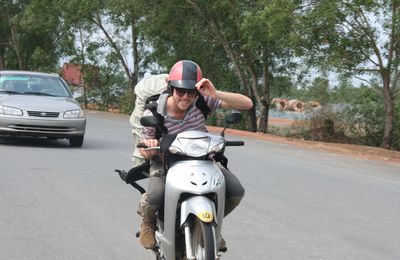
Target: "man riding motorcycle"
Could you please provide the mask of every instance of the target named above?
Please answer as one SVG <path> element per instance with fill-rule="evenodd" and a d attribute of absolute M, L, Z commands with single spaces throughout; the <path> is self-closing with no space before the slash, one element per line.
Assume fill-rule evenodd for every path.
<path fill-rule="evenodd" d="M 206 117 L 199 107 L 194 104 L 201 94 L 211 113 L 218 108 L 228 109 L 245 110 L 251 109 L 253 105 L 252 100 L 241 94 L 217 90 L 209 79 L 203 78 L 200 67 L 195 62 L 188 60 L 182 60 L 174 64 L 171 69 L 167 79 L 168 85 L 168 93 L 161 94 L 157 102 L 157 113 L 161 115 L 164 119 L 164 126 L 168 133 L 172 134 L 190 130 L 198 130 L 207 132 L 205 124 Z M 147 192 L 143 194 L 139 203 L 139 213 L 143 218 L 140 230 L 140 241 L 143 246 L 148 249 L 154 249 L 156 244 L 155 237 L 155 231 L 156 213 L 164 201 L 165 175 L 158 150 L 151 150 L 140 148 L 139 150 L 141 154 L 146 160 L 150 160 L 150 175 Z M 226 202 L 224 216 L 228 215 L 240 202 L 244 195 L 244 190 L 238 179 L 229 171 L 221 166 L 226 182 Z M 142 142 L 148 147 L 155 147 L 159 145 L 155 128 L 151 127 L 142 127 Z M 146 109 L 142 116 L 150 116 L 154 114 L 150 109 Z"/>

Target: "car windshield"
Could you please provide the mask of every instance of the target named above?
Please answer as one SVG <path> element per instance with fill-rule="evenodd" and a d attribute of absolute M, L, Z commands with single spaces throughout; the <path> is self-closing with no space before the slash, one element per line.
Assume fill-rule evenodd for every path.
<path fill-rule="evenodd" d="M 57 77 L 38 75 L 16 74 L 0 74 L 0 93 L 24 95 L 56 96 L 59 97 L 70 97 L 70 93 L 68 91 L 66 87 L 61 80 Z"/>

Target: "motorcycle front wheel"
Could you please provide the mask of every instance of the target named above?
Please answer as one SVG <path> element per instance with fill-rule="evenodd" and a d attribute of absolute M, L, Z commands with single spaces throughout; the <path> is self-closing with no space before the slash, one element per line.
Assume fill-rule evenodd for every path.
<path fill-rule="evenodd" d="M 215 260 L 216 258 L 215 244 L 212 226 L 211 223 L 205 223 L 196 218 L 192 226 L 192 249 L 195 256 L 197 260 Z"/>

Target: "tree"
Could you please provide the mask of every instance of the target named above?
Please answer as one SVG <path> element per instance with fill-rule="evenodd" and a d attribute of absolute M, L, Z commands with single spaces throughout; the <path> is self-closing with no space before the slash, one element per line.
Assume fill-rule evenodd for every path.
<path fill-rule="evenodd" d="M 60 53 L 59 42 L 62 37 L 58 32 L 60 23 L 54 4 L 46 3 L 42 1 L 10 1 L 2 0 L 0 3 L 0 28 L 0 68 L 21 69 L 55 71 Z"/>
<path fill-rule="evenodd" d="M 270 85 L 274 75 L 280 76 L 284 74 L 289 67 L 289 61 L 291 56 L 290 45 L 291 26 L 294 18 L 293 14 L 296 5 L 294 1 L 287 0 L 263 1 L 229 1 L 225 0 L 205 1 L 179 0 L 181 1 L 164 1 L 162 5 L 150 1 L 146 1 L 151 8 L 145 18 L 152 19 L 148 24 L 151 35 L 157 35 L 157 43 L 152 45 L 156 50 L 160 47 L 163 51 L 164 55 L 181 56 L 183 47 L 194 50 L 205 50 L 200 45 L 208 47 L 203 53 L 197 53 L 196 57 L 201 61 L 209 61 L 211 53 L 223 51 L 225 64 L 224 68 L 229 68 L 231 74 L 235 75 L 239 83 L 236 91 L 241 92 L 253 98 L 261 115 L 258 131 L 267 132 L 269 103 L 270 97 Z M 252 123 L 248 126 L 249 130 L 256 131 L 256 106 L 250 115 Z M 210 63 L 205 63 L 204 69 L 208 66 L 218 69 Z M 175 40 L 171 42 L 171 35 L 176 36 Z"/>
<path fill-rule="evenodd" d="M 318 77 L 313 80 L 313 81 L 311 85 L 309 86 L 308 91 L 308 96 L 309 100 L 310 98 L 318 100 L 321 104 L 322 105 L 326 105 L 329 101 L 330 92 L 329 89 L 329 80 L 325 78 Z"/>
<path fill-rule="evenodd" d="M 0 70 L 6 69 L 5 68 L 5 58 L 6 46 L 8 45 L 7 41 L 9 37 L 8 35 L 7 24 L 7 18 L 6 14 L 8 13 L 8 7 L 7 2 L 1 0 L 0 3 L 0 8 L 3 12 L 0 12 Z"/>
<path fill-rule="evenodd" d="M 65 2 L 62 7 L 63 17 L 66 25 L 65 28 L 75 33 L 83 28 L 85 30 L 89 32 L 93 32 L 92 42 L 91 46 L 96 46 L 103 49 L 108 61 L 118 62 L 123 69 L 128 80 L 130 82 L 132 93 L 139 77 L 142 58 L 142 52 L 144 44 L 140 35 L 140 31 L 137 26 L 142 18 L 140 10 L 140 5 L 134 1 L 113 0 L 113 1 L 74 1 Z"/>
<path fill-rule="evenodd" d="M 145 64 L 151 63 L 160 65 L 156 67 L 150 67 L 153 73 L 162 72 L 168 72 L 168 70 L 177 60 L 186 59 L 190 59 L 195 61 L 201 66 L 204 76 L 210 78 L 219 89 L 225 90 L 245 92 L 240 84 L 232 69 L 232 65 L 221 45 L 216 42 L 209 34 L 208 29 L 204 24 L 204 20 L 199 18 L 196 10 L 185 1 L 163 1 L 162 5 L 155 1 L 144 1 L 147 7 L 143 9 L 144 13 L 143 26 L 141 27 L 144 36 L 151 45 L 151 51 L 145 58 Z"/>
<path fill-rule="evenodd" d="M 293 80 L 290 76 L 277 76 L 272 79 L 271 86 L 271 95 L 270 95 L 272 98 L 285 97 L 291 96 L 295 94 L 296 90 Z"/>
<path fill-rule="evenodd" d="M 112 64 L 114 65 L 100 66 L 99 71 L 96 71 L 95 75 L 90 75 L 90 73 L 86 73 L 89 80 L 94 78 L 96 80 L 97 86 L 96 88 L 91 88 L 90 92 L 91 96 L 95 97 L 99 97 L 98 104 L 100 110 L 106 110 L 111 107 L 115 107 L 117 103 L 117 98 L 122 95 L 125 91 L 129 91 L 129 85 L 124 76 L 124 73 L 121 69 L 117 64 Z"/>
<path fill-rule="evenodd" d="M 367 83 L 370 87 L 375 88 L 382 94 L 384 102 L 385 112 L 383 116 L 385 120 L 385 124 L 381 147 L 386 148 L 391 148 L 394 120 L 395 116 L 394 103 L 399 94 L 400 84 L 400 0 L 344 0 L 334 1 L 322 0 L 320 1 L 306 1 L 301 13 L 304 18 L 301 22 L 304 26 L 301 32 L 304 42 L 305 52 L 310 55 L 312 64 L 316 64 L 322 68 L 334 67 L 338 72 L 357 77 Z M 379 79 L 379 84 L 375 84 L 375 79 Z"/>

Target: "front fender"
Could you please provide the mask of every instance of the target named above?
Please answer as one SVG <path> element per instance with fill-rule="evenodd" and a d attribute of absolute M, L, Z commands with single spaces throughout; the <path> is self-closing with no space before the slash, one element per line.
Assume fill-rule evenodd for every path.
<path fill-rule="evenodd" d="M 213 201 L 208 198 L 204 196 L 194 196 L 187 199 L 181 203 L 181 215 L 180 219 L 181 221 L 180 225 L 182 226 L 186 221 L 189 215 L 192 214 L 202 221 L 206 223 L 214 222 L 217 223 L 217 219 L 215 206 Z"/>

